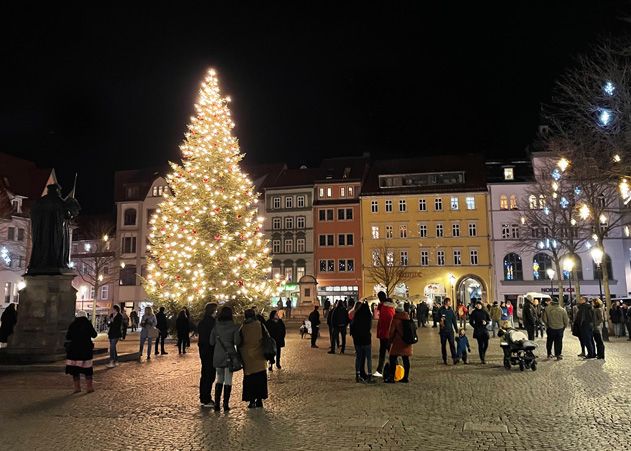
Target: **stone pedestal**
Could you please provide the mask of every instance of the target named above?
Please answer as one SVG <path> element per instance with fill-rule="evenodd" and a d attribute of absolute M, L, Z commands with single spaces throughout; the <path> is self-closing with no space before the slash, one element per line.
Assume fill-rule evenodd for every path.
<path fill-rule="evenodd" d="M 292 315 L 297 318 L 307 317 L 313 310 L 315 305 L 320 305 L 317 296 L 317 281 L 312 275 L 305 275 L 299 280 L 300 292 L 298 306 L 292 310 Z"/>
<path fill-rule="evenodd" d="M 76 296 L 76 291 L 72 285 L 74 274 L 62 274 L 58 275 L 28 275 L 24 277 L 26 285 L 20 292 L 17 323 L 14 332 L 9 338 L 8 346 L 5 350 L 3 360 L 15 363 L 35 363 L 52 362 L 65 358 L 64 340 L 69 325 L 74 319 Z"/>

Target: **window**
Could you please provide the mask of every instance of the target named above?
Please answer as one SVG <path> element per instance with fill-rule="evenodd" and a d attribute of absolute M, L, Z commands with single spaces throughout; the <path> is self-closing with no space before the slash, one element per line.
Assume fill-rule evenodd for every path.
<path fill-rule="evenodd" d="M 136 253 L 136 238 L 137 237 L 134 236 L 130 237 L 123 237 L 122 244 L 122 253 Z"/>
<path fill-rule="evenodd" d="M 389 266 L 393 266 L 394 264 L 394 251 L 387 251 L 386 256 L 386 265 Z"/>
<path fill-rule="evenodd" d="M 537 199 L 535 195 L 530 195 L 528 199 L 529 199 L 529 208 L 532 209 L 537 209 Z"/>
<path fill-rule="evenodd" d="M 466 201 L 467 209 L 469 210 L 473 210 L 476 208 L 475 205 L 475 198 L 472 196 L 468 197 L 466 197 Z"/>
<path fill-rule="evenodd" d="M 392 239 L 393 237 L 393 226 L 389 225 L 386 225 L 385 228 L 386 233 L 385 234 L 385 238 L 388 239 Z"/>
<path fill-rule="evenodd" d="M 24 241 L 25 235 L 25 229 L 21 228 L 18 229 L 17 237 L 17 241 Z"/>
<path fill-rule="evenodd" d="M 452 236 L 455 237 L 459 237 L 460 235 L 460 227 L 459 223 L 453 223 L 452 226 Z"/>
<path fill-rule="evenodd" d="M 319 235 L 319 243 L 320 247 L 330 247 L 334 246 L 334 235 L 332 234 L 329 234 L 325 235 Z"/>
<path fill-rule="evenodd" d="M 407 204 L 405 199 L 400 199 L 399 202 L 399 212 L 406 212 L 407 210 Z"/>
<path fill-rule="evenodd" d="M 326 220 L 329 221 L 333 221 L 334 214 L 334 210 L 332 209 L 327 209 L 326 212 Z"/>
<path fill-rule="evenodd" d="M 11 200 L 11 204 L 14 211 L 19 214 L 20 213 L 22 213 L 22 199 L 18 198 L 16 198 Z"/>
<path fill-rule="evenodd" d="M 296 269 L 296 280 L 299 281 L 300 281 L 302 277 L 306 274 L 306 268 L 303 266 L 298 266 Z M 305 289 L 305 295 L 308 296 L 310 295 L 307 293 L 308 289 Z"/>
<path fill-rule="evenodd" d="M 459 208 L 459 202 L 458 197 L 451 197 L 451 203 L 450 201 L 451 209 L 452 210 L 458 210 Z"/>
<path fill-rule="evenodd" d="M 408 264 L 408 251 L 406 250 L 401 250 L 400 253 L 400 265 L 403 266 L 407 266 Z"/>
<path fill-rule="evenodd" d="M 296 252 L 301 253 L 305 252 L 305 244 L 306 242 L 304 238 L 300 238 L 296 240 Z"/>
<path fill-rule="evenodd" d="M 371 202 L 371 212 L 373 213 L 377 213 L 378 211 L 378 201 L 374 200 L 372 201 Z"/>
<path fill-rule="evenodd" d="M 107 300 L 109 295 L 109 285 L 104 285 L 100 287 L 100 299 L 103 300 Z"/>
<path fill-rule="evenodd" d="M 508 199 L 506 195 L 501 195 L 500 198 L 500 209 L 503 210 L 507 210 L 508 208 Z"/>
<path fill-rule="evenodd" d="M 285 220 L 285 229 L 293 229 L 294 227 L 294 218 L 292 217 L 286 217 Z"/>
<path fill-rule="evenodd" d="M 371 235 L 373 239 L 379 239 L 379 226 L 371 226 Z"/>
<path fill-rule="evenodd" d="M 427 211 L 427 207 L 426 200 L 424 199 L 419 199 L 419 211 Z"/>
<path fill-rule="evenodd" d="M 461 251 L 459 250 L 454 250 L 453 253 L 453 257 L 454 265 L 461 265 Z"/>
<path fill-rule="evenodd" d="M 606 200 L 604 195 L 602 194 L 598 196 L 598 202 L 599 208 L 603 209 L 606 208 Z"/>
<path fill-rule="evenodd" d="M 469 223 L 468 227 L 469 235 L 469 236 L 473 237 L 477 236 L 477 228 L 476 223 Z"/>
<path fill-rule="evenodd" d="M 304 229 L 306 226 L 306 218 L 303 216 L 298 216 L 296 219 L 296 225 L 298 229 Z"/>
<path fill-rule="evenodd" d="M 594 279 L 597 280 L 597 278 L 604 276 L 604 272 L 601 268 L 606 265 L 608 274 L 608 280 L 614 280 L 614 275 L 612 267 L 612 263 L 611 259 L 607 254 L 603 254 L 602 262 L 600 268 L 593 262 L 593 269 Z"/>
<path fill-rule="evenodd" d="M 285 208 L 290 209 L 288 208 L 293 208 L 293 197 L 288 196 L 286 197 L 285 198 Z"/>
<path fill-rule="evenodd" d="M 443 237 L 444 235 L 443 225 L 441 224 L 437 224 L 436 227 L 436 237 Z"/>
<path fill-rule="evenodd" d="M 10 241 L 15 241 L 15 227 L 8 227 L 7 232 L 7 239 Z"/>
<path fill-rule="evenodd" d="M 445 264 L 445 251 L 441 250 L 438 250 L 437 253 L 437 265 L 440 266 L 444 266 Z"/>
<path fill-rule="evenodd" d="M 434 203 L 434 207 L 436 211 L 442 211 L 442 198 L 435 198 Z"/>
<path fill-rule="evenodd" d="M 320 272 L 334 272 L 335 270 L 335 260 L 320 260 L 319 263 Z"/>
<path fill-rule="evenodd" d="M 338 220 L 342 221 L 343 220 L 352 220 L 353 218 L 353 209 L 351 208 L 340 208 L 342 209 L 338 209 Z"/>
<path fill-rule="evenodd" d="M 543 209 L 545 206 L 545 197 L 542 193 L 540 196 L 539 194 L 539 200 L 538 205 L 539 203 L 539 209 Z"/>
<path fill-rule="evenodd" d="M 385 211 L 388 212 L 392 212 L 392 200 L 386 200 L 385 203 Z"/>
<path fill-rule="evenodd" d="M 427 237 L 427 225 L 423 224 L 420 224 L 419 227 L 419 237 L 423 238 Z"/>
<path fill-rule="evenodd" d="M 324 198 L 324 188 L 319 188 L 319 196 L 320 198 Z"/>
<path fill-rule="evenodd" d="M 322 221 L 333 221 L 333 209 L 320 209 L 319 212 L 319 220 Z"/>
<path fill-rule="evenodd" d="M 137 198 L 140 194 L 140 190 L 138 186 L 126 186 L 125 192 L 126 194 L 126 198 L 127 200 L 131 200 Z"/>
<path fill-rule="evenodd" d="M 281 200 L 279 196 L 273 198 L 273 209 L 280 209 L 281 207 Z"/>
<path fill-rule="evenodd" d="M 298 208 L 304 208 L 305 206 L 305 196 L 297 196 L 297 201 L 296 203 Z"/>
<path fill-rule="evenodd" d="M 354 193 L 353 187 L 350 187 L 349 185 L 348 190 L 348 197 L 352 197 L 354 196 L 353 191 Z"/>
<path fill-rule="evenodd" d="M 471 249 L 473 250 L 470 250 L 470 264 L 473 265 L 478 265 L 478 252 L 479 251 Z"/>
<path fill-rule="evenodd" d="M 281 228 L 281 218 L 277 217 L 273 217 L 275 218 L 272 218 L 272 229 L 277 230 Z"/>
<path fill-rule="evenodd" d="M 136 285 L 136 265 L 127 265 L 120 270 L 120 285 L 127 286 L 131 286 Z"/>
<path fill-rule="evenodd" d="M 523 274 L 521 257 L 515 253 L 510 253 L 505 256 L 503 261 L 504 273 L 504 280 L 523 280 Z"/>
<path fill-rule="evenodd" d="M 280 253 L 281 251 L 281 244 L 280 240 L 277 239 L 272 241 L 272 252 L 276 254 Z"/>
<path fill-rule="evenodd" d="M 378 249 L 373 249 L 372 252 L 372 258 L 373 266 L 379 266 L 380 264 L 380 250 Z"/>
<path fill-rule="evenodd" d="M 329 188 L 326 188 L 327 193 L 327 197 L 332 197 L 332 188 L 328 187 Z"/>
<path fill-rule="evenodd" d="M 20 255 L 18 256 L 17 257 L 17 268 L 20 269 L 24 267 L 24 257 Z"/>
<path fill-rule="evenodd" d="M 400 238 L 407 238 L 407 225 L 400 225 L 399 232 Z"/>
<path fill-rule="evenodd" d="M 514 179 L 514 175 L 513 168 L 504 168 L 504 180 L 512 180 Z"/>
<path fill-rule="evenodd" d="M 293 267 L 291 266 L 289 266 L 284 268 L 285 272 L 285 280 L 291 282 L 293 281 Z"/>
<path fill-rule="evenodd" d="M 545 280 L 547 277 L 547 269 L 551 268 L 554 269 L 552 259 L 550 255 L 543 253 L 537 253 L 533 258 L 532 268 L 533 272 L 533 280 Z M 569 272 L 563 271 L 564 279 L 569 276 Z"/>
<path fill-rule="evenodd" d="M 429 252 L 425 250 L 422 250 L 420 253 L 420 265 L 423 266 L 428 266 L 429 264 Z"/>
<path fill-rule="evenodd" d="M 346 191 L 345 187 L 341 187 L 340 190 L 340 197 L 346 197 Z"/>
<path fill-rule="evenodd" d="M 501 227 L 501 235 L 503 239 L 509 239 L 510 237 L 510 229 L 509 224 L 502 224 Z"/>
<path fill-rule="evenodd" d="M 519 225 L 516 224 L 512 224 L 511 227 L 511 238 L 514 239 L 519 239 Z"/>
<path fill-rule="evenodd" d="M 354 241 L 353 236 L 353 234 L 339 234 L 338 237 L 338 245 L 341 246 L 352 246 Z"/>
<path fill-rule="evenodd" d="M 353 272 L 354 270 L 354 260 L 350 259 L 340 259 L 338 262 L 338 271 L 341 272 Z"/>
<path fill-rule="evenodd" d="M 284 242 L 284 252 L 287 253 L 292 253 L 293 251 L 293 240 L 291 239 L 285 239 Z"/>
<path fill-rule="evenodd" d="M 515 195 L 511 195 L 510 198 L 510 203 L 509 207 L 511 210 L 515 210 L 518 209 L 517 203 L 517 199 Z"/>

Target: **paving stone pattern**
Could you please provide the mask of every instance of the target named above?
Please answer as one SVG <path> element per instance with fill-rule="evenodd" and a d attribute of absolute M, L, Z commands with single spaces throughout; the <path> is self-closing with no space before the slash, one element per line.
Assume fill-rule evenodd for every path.
<path fill-rule="evenodd" d="M 236 375 L 231 410 L 227 415 L 198 407 L 199 362 L 196 352 L 179 357 L 172 344 L 168 354 L 143 363 L 129 362 L 110 370 L 98 369 L 95 374 L 96 393 L 71 395 L 71 377 L 53 373 L 9 373 L 0 375 L 0 450 L 9 450 L 313 450 L 318 449 L 449 450 L 631 450 L 631 342 L 619 340 L 607 344 L 607 361 L 583 361 L 577 357 L 577 340 L 567 333 L 564 346 L 566 358 L 561 362 L 541 360 L 537 372 L 502 369 L 498 339 L 491 339 L 487 366 L 478 364 L 474 339 L 470 365 L 442 366 L 436 329 L 423 329 L 414 351 L 410 383 L 363 385 L 354 382 L 354 357 L 352 348 L 344 355 L 328 355 L 326 331 L 319 341 L 320 349 L 310 349 L 308 339 L 301 340 L 293 325 L 283 353 L 283 369 L 269 374 L 270 398 L 263 409 L 250 410 L 240 401 L 242 372 Z M 375 367 L 378 345 L 373 345 L 373 363 Z"/>

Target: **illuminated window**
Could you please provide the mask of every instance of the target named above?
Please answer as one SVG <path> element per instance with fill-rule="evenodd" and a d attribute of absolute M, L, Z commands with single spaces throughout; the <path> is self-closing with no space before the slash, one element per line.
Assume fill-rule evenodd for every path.
<path fill-rule="evenodd" d="M 504 168 L 504 179 L 507 180 L 513 180 L 514 178 L 514 173 L 513 168 Z"/>
<path fill-rule="evenodd" d="M 372 226 L 371 229 L 371 235 L 373 239 L 379 239 L 379 227 L 377 226 Z"/>
<path fill-rule="evenodd" d="M 508 208 L 508 197 L 505 195 L 501 195 L 500 198 L 500 209 L 503 210 L 507 210 Z"/>

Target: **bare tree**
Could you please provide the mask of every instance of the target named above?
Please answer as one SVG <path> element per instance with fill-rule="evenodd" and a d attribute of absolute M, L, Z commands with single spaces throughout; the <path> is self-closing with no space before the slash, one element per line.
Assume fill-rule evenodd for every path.
<path fill-rule="evenodd" d="M 384 245 L 379 248 L 372 250 L 372 265 L 367 268 L 368 275 L 373 280 L 384 287 L 386 291 L 386 295 L 390 297 L 394 292 L 395 288 L 401 283 L 406 282 L 416 276 L 410 271 L 408 266 L 402 260 L 400 255 L 396 255 L 395 249 Z"/>

